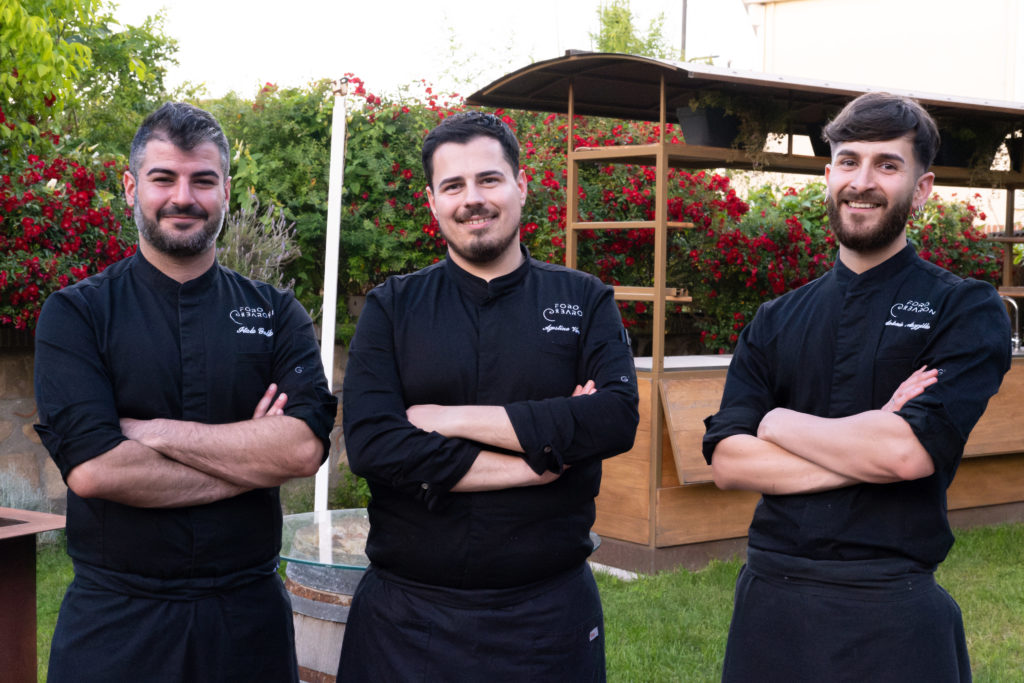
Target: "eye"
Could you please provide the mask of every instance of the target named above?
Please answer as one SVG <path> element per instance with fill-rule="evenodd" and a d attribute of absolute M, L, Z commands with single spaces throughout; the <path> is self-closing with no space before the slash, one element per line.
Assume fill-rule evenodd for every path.
<path fill-rule="evenodd" d="M 462 183 L 456 182 L 452 182 L 445 184 L 441 185 L 440 191 L 444 193 L 450 193 L 459 191 L 462 187 Z"/>

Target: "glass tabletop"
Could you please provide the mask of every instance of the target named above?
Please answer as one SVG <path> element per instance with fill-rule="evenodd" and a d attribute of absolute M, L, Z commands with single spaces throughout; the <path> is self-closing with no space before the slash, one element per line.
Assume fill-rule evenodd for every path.
<path fill-rule="evenodd" d="M 290 562 L 353 570 L 365 570 L 370 563 L 364 552 L 369 529 L 368 515 L 365 508 L 300 513 L 284 516 L 283 523 L 281 558 Z M 601 545 L 601 538 L 591 530 L 589 535 L 594 551 Z"/>
<path fill-rule="evenodd" d="M 290 562 L 354 570 L 365 570 L 370 562 L 364 553 L 369 526 L 366 508 L 357 508 L 303 513 L 283 516 L 283 525 L 281 558 Z"/>

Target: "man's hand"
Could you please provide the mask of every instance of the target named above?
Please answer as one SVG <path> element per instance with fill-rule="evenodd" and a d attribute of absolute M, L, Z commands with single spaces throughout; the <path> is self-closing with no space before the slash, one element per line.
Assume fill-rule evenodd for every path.
<path fill-rule="evenodd" d="M 927 366 L 923 366 L 901 383 L 892 396 L 880 409 L 884 412 L 895 412 L 901 409 L 905 403 L 919 395 L 929 386 L 937 382 L 938 369 L 927 370 Z"/>
<path fill-rule="evenodd" d="M 514 452 L 524 452 L 518 438 L 503 406 L 417 404 L 407 408 L 406 419 L 414 426 L 426 432 L 436 432 L 448 438 L 463 438 Z M 576 397 L 594 394 L 597 390 L 593 380 L 588 380 L 585 384 L 576 386 L 570 397 Z"/>
<path fill-rule="evenodd" d="M 597 392 L 595 384 L 593 380 L 588 380 L 583 386 L 577 385 L 571 395 L 573 397 L 585 395 L 591 395 Z"/>
<path fill-rule="evenodd" d="M 287 394 L 282 393 L 274 399 L 278 387 L 275 383 L 271 383 L 258 403 L 253 414 L 253 419 L 255 419 L 269 415 L 283 415 L 288 398 Z"/>

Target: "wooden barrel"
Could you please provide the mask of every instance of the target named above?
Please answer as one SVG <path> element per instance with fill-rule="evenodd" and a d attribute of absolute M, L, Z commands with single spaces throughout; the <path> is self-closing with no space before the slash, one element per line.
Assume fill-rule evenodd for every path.
<path fill-rule="evenodd" d="M 286 587 L 292 603 L 297 657 L 299 666 L 300 679 L 305 683 L 335 683 L 343 637 L 353 593 L 363 575 L 363 570 L 343 569 L 289 562 L 286 568 Z"/>

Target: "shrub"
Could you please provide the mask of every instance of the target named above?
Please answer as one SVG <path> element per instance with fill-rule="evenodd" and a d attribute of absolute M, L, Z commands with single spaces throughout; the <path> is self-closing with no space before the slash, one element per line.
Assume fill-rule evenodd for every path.
<path fill-rule="evenodd" d="M 103 270 L 108 265 L 135 252 L 134 230 L 123 231 L 120 220 L 126 213 L 120 182 L 119 163 L 113 159 L 74 160 L 58 156 L 48 161 L 30 154 L 20 172 L 0 176 L 0 324 L 20 329 L 33 329 L 43 302 L 49 293 Z"/>
<path fill-rule="evenodd" d="M 696 323 L 701 332 L 701 340 L 708 351 L 722 353 L 732 351 L 741 330 L 753 317 L 761 303 L 806 283 L 831 268 L 834 237 L 826 230 L 827 220 L 824 202 L 824 184 L 811 183 L 799 190 L 789 188 L 780 192 L 769 185 L 753 190 L 748 198 L 750 210 L 737 222 L 713 225 L 705 229 L 682 235 L 688 257 L 674 262 L 673 272 L 687 287 L 699 312 Z"/>
<path fill-rule="evenodd" d="M 908 225 L 908 236 L 922 258 L 964 277 L 969 277 L 988 282 L 998 287 L 1001 283 L 1003 248 L 999 243 L 985 239 L 985 232 L 973 226 L 976 220 L 985 220 L 986 216 L 968 201 L 947 201 L 934 194 L 919 213 L 912 217 Z"/>
<path fill-rule="evenodd" d="M 300 252 L 296 243 L 294 223 L 288 223 L 280 209 L 272 204 L 261 213 L 259 199 L 252 195 L 240 208 L 226 216 L 224 230 L 217 248 L 217 259 L 220 264 L 253 279 L 269 283 L 279 288 L 291 288 L 295 280 L 284 282 L 284 267 L 299 256 Z"/>

